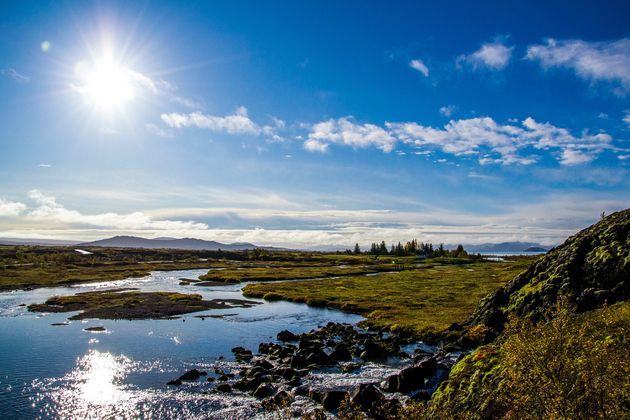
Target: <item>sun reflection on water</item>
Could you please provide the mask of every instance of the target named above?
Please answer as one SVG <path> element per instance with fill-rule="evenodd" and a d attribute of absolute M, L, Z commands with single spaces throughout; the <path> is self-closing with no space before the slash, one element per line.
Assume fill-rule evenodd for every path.
<path fill-rule="evenodd" d="M 89 419 L 112 418 L 229 418 L 238 419 L 255 417 L 258 411 L 255 407 L 255 399 L 244 395 L 231 395 L 208 393 L 208 389 L 213 386 L 205 381 L 187 384 L 179 389 L 166 388 L 144 389 L 125 383 L 128 375 L 132 373 L 152 373 L 168 371 L 160 362 L 138 363 L 123 355 L 117 355 L 93 349 L 78 359 L 73 370 L 62 377 L 33 381 L 30 388 L 33 392 L 31 399 L 32 406 L 37 408 L 39 414 L 38 418 L 72 418 Z"/>

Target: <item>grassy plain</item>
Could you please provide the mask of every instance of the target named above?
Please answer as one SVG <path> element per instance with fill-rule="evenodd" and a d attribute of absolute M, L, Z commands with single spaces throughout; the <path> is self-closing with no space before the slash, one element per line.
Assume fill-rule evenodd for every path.
<path fill-rule="evenodd" d="M 392 273 L 385 273 L 372 276 L 362 276 L 289 282 L 258 283 L 248 285 L 243 289 L 247 297 L 260 297 L 270 300 L 285 300 L 305 303 L 316 306 L 325 306 L 362 314 L 367 318 L 367 324 L 391 329 L 408 330 L 420 335 L 439 332 L 447 328 L 454 322 L 463 322 L 471 315 L 482 297 L 504 285 L 531 264 L 538 257 L 517 257 L 505 262 L 473 261 L 460 261 L 456 264 L 446 264 L 446 260 L 426 260 L 421 268 Z"/>

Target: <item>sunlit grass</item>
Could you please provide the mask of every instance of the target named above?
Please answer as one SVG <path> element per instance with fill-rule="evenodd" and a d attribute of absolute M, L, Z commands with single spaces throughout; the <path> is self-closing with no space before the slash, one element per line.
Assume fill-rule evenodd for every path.
<path fill-rule="evenodd" d="M 307 303 L 317 306 L 327 306 L 360 313 L 366 316 L 368 324 L 387 328 L 409 330 L 419 334 L 442 331 L 455 322 L 463 322 L 470 316 L 482 297 L 504 285 L 516 275 L 525 269 L 536 257 L 525 258 L 521 257 L 508 262 L 479 262 L 455 265 L 433 265 L 428 261 L 425 268 L 372 276 L 350 277 L 292 282 L 259 283 L 247 285 L 244 290 L 246 296 L 255 297 L 264 297 L 269 300 L 285 299 L 290 301 Z"/>

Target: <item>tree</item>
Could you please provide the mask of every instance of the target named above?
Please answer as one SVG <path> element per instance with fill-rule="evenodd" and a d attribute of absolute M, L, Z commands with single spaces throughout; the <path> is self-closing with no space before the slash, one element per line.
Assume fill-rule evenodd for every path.
<path fill-rule="evenodd" d="M 354 247 L 354 254 L 360 254 L 361 252 L 361 251 L 360 247 L 358 243 L 356 243 Z"/>

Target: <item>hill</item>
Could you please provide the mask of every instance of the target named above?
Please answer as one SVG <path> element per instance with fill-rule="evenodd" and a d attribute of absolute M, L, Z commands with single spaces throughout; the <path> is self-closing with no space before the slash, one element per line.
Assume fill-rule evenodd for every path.
<path fill-rule="evenodd" d="M 162 248 L 169 249 L 198 250 L 243 250 L 260 248 L 252 243 L 236 243 L 228 244 L 192 238 L 184 238 L 180 239 L 172 238 L 165 238 L 149 239 L 140 237 L 128 236 L 113 236 L 115 237 L 80 244 L 77 246 L 88 247 L 102 247 L 125 248 L 135 248 L 158 249 Z"/>
<path fill-rule="evenodd" d="M 627 350 L 630 327 L 630 309 L 628 281 L 630 277 L 630 209 L 612 214 L 574 235 L 539 259 L 505 286 L 481 301 L 469 324 L 460 332 L 459 344 L 485 343 L 456 363 L 451 370 L 447 380 L 441 383 L 427 406 L 421 406 L 422 418 L 625 418 L 629 417 L 630 356 Z"/>
<path fill-rule="evenodd" d="M 501 331 L 508 315 L 537 318 L 546 310 L 555 304 L 561 294 L 566 295 L 576 306 L 577 311 L 581 312 L 599 307 L 605 302 L 609 304 L 628 299 L 630 292 L 628 281 L 630 277 L 630 209 L 611 214 L 595 224 L 570 237 L 561 245 L 553 249 L 504 287 L 482 301 L 472 320 L 472 324 L 483 324 L 497 332 Z"/>

